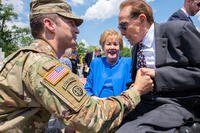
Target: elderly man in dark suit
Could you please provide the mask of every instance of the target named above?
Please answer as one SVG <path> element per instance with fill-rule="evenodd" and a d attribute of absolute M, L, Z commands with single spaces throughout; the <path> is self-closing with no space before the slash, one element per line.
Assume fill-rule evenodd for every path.
<path fill-rule="evenodd" d="M 154 91 L 142 97 L 142 102 L 136 109 L 136 111 L 132 112 L 127 118 L 132 117 L 130 122 L 124 123 L 117 133 L 171 133 L 177 132 L 196 133 L 200 132 L 199 124 L 196 122 L 200 112 L 200 74 L 200 34 L 191 23 L 184 21 L 172 21 L 162 24 L 158 24 L 154 23 L 154 20 L 151 7 L 143 0 L 126 0 L 120 4 L 119 23 L 119 28 L 121 32 L 133 46 L 132 53 L 133 62 L 132 71 L 132 78 L 135 79 L 136 70 L 142 67 L 143 74 L 149 75 L 154 81 Z M 184 132 L 186 131 L 192 131 L 190 132 Z"/>
<path fill-rule="evenodd" d="M 200 9 L 200 0 L 185 0 L 182 8 L 177 11 L 171 15 L 169 19 L 168 20 L 168 21 L 177 20 L 182 20 L 190 22 L 193 24 L 193 22 L 191 18 L 189 17 L 192 16 L 193 16 L 197 14 L 197 13 Z"/>

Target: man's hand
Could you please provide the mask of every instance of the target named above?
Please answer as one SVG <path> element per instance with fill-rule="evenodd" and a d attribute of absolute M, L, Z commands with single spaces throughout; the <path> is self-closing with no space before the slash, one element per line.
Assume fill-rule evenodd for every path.
<path fill-rule="evenodd" d="M 143 94 L 149 93 L 148 92 L 152 91 L 154 86 L 153 81 L 151 78 L 151 76 L 146 73 L 148 72 L 144 70 L 144 71 L 141 69 L 140 68 L 137 72 L 135 81 L 133 86 L 134 86 L 135 89 L 139 91 L 138 92 L 142 95 Z"/>
<path fill-rule="evenodd" d="M 155 70 L 150 68 L 140 68 L 140 70 L 141 70 L 143 74 L 150 76 L 152 78 L 156 77 L 155 76 Z"/>

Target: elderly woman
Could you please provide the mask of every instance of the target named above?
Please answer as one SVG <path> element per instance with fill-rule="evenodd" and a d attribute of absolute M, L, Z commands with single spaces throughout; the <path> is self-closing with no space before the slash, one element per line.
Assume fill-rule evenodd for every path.
<path fill-rule="evenodd" d="M 90 65 L 90 71 L 88 76 L 87 77 L 87 81 L 84 88 L 87 92 L 88 95 L 92 96 L 96 96 L 102 98 L 112 96 L 116 96 L 126 89 L 126 83 L 131 81 L 131 58 L 129 57 L 120 57 L 120 51 L 123 47 L 123 44 L 122 37 L 119 33 L 112 29 L 111 29 L 104 31 L 100 38 L 100 44 L 104 52 L 105 57 L 102 57 L 93 59 Z"/>

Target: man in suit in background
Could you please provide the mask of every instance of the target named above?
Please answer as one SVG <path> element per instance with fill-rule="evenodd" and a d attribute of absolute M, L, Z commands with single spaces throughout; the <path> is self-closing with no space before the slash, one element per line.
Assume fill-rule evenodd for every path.
<path fill-rule="evenodd" d="M 185 0 L 184 3 L 183 7 L 171 15 L 169 19 L 168 20 L 168 21 L 177 20 L 182 20 L 190 22 L 193 24 L 193 22 L 191 18 L 189 17 L 192 16 L 193 16 L 197 14 L 197 13 L 200 9 L 200 0 Z"/>
<path fill-rule="evenodd" d="M 86 78 L 89 73 L 89 67 L 91 62 L 93 58 L 97 57 L 101 57 L 101 49 L 97 47 L 98 48 L 95 48 L 93 52 L 87 52 L 84 58 L 83 74 L 84 78 Z"/>
<path fill-rule="evenodd" d="M 128 117 L 128 118 L 132 117 L 132 121 L 125 123 L 116 133 L 148 133 L 169 133 L 191 131 L 186 133 L 199 133 L 200 131 L 199 124 L 194 122 L 200 112 L 200 59 L 200 34 L 192 24 L 186 21 L 172 21 L 162 24 L 155 24 L 151 7 L 143 0 L 126 0 L 120 4 L 119 23 L 119 28 L 121 32 L 133 46 L 132 53 L 133 62 L 132 67 L 132 74 L 133 82 L 135 79 L 136 70 L 143 66 L 143 73 L 150 76 L 154 81 L 154 91 L 148 94 L 143 96 L 140 105 Z M 183 125 L 187 125 L 184 128 Z"/>

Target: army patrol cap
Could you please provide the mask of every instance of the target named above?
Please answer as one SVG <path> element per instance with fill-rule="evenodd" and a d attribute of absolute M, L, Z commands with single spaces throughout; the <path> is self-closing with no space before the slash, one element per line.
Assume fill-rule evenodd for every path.
<path fill-rule="evenodd" d="M 75 22 L 76 26 L 78 26 L 82 24 L 83 21 L 84 20 L 79 17 L 74 15 L 72 12 L 71 6 L 66 2 L 63 0 L 31 0 L 30 7 L 30 20 L 40 15 L 45 14 L 51 14 L 55 13 L 62 16 L 66 18 L 73 19 Z"/>

